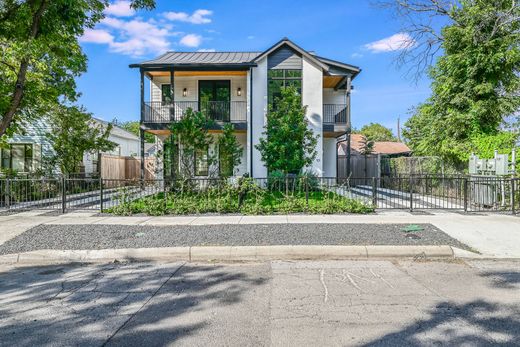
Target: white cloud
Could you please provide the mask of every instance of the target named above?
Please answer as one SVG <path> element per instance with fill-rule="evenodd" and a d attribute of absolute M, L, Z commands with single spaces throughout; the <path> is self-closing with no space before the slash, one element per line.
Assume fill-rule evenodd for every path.
<path fill-rule="evenodd" d="M 198 49 L 197 52 L 214 52 L 217 50 L 213 49 Z"/>
<path fill-rule="evenodd" d="M 251 40 L 255 38 L 255 36 L 251 35 L 246 37 L 248 38 L 247 39 Z"/>
<path fill-rule="evenodd" d="M 173 12 L 163 13 L 153 18 L 144 19 L 135 15 L 135 11 L 130 8 L 130 0 L 115 0 L 105 11 L 106 17 L 93 29 L 87 29 L 79 40 L 83 43 L 98 44 L 106 44 L 110 51 L 135 57 L 154 55 L 163 53 L 171 49 L 172 45 L 177 44 L 189 47 L 196 48 L 200 46 L 203 40 L 203 36 L 196 34 L 188 34 L 180 30 L 174 30 L 174 26 L 171 21 L 174 20 L 199 24 L 212 22 L 208 17 L 213 11 L 205 10 L 198 10 L 189 15 L 182 12 L 177 13 Z M 205 51 L 212 51 L 210 48 Z"/>
<path fill-rule="evenodd" d="M 108 44 L 110 51 L 137 57 L 149 54 L 156 54 L 163 53 L 170 49 L 169 37 L 178 34 L 170 31 L 170 27 L 153 21 L 147 21 L 137 18 L 129 20 L 124 20 L 112 17 L 106 17 L 100 23 L 100 29 L 88 29 L 80 39 L 83 42 L 103 44 Z"/>
<path fill-rule="evenodd" d="M 352 53 L 351 56 L 351 58 L 362 58 L 363 56 L 363 54 L 355 52 L 356 53 Z"/>
<path fill-rule="evenodd" d="M 105 9 L 104 14 L 109 15 L 121 17 L 126 17 L 133 16 L 135 13 L 134 8 L 133 10 L 130 6 L 130 1 L 124 0 L 118 0 L 113 3 L 112 3 Z"/>
<path fill-rule="evenodd" d="M 80 37 L 80 41 L 83 42 L 95 43 L 102 44 L 109 44 L 113 42 L 114 38 L 108 31 L 100 29 L 86 29 L 82 37 Z"/>
<path fill-rule="evenodd" d="M 187 22 L 193 24 L 206 24 L 211 23 L 211 19 L 207 17 L 210 16 L 214 13 L 212 11 L 204 9 L 198 9 L 190 15 L 184 12 L 167 12 L 163 14 L 165 18 L 172 21 L 176 21 Z"/>
<path fill-rule="evenodd" d="M 389 37 L 373 42 L 364 45 L 364 48 L 367 49 L 373 53 L 391 52 L 405 49 L 413 47 L 415 44 L 415 42 L 411 36 L 406 33 L 398 33 Z"/>
<path fill-rule="evenodd" d="M 200 35 L 194 34 L 188 34 L 188 35 L 183 36 L 179 43 L 182 45 L 189 47 L 197 47 L 201 44 L 202 40 L 202 38 Z"/>

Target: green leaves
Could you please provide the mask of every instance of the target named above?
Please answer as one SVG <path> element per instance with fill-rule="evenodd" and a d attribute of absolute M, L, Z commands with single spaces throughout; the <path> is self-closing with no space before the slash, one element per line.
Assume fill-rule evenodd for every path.
<path fill-rule="evenodd" d="M 478 142 L 484 138 L 486 142 L 503 143 L 500 129 L 505 117 L 517 112 L 520 106 L 520 76 L 519 72 L 520 64 L 520 22 L 507 18 L 519 18 L 520 7 L 511 7 L 512 2 L 508 0 L 466 0 L 452 10 L 453 23 L 442 29 L 445 54 L 439 58 L 430 73 L 432 80 L 432 95 L 426 102 L 415 109 L 403 132 L 415 154 L 422 155 L 439 155 L 449 162 L 459 164 L 466 161 L 473 150 L 482 155 L 485 146 Z M 506 136 L 510 138 L 516 135 L 511 134 Z M 489 139 L 496 136 L 496 140 Z"/>
<path fill-rule="evenodd" d="M 397 141 L 392 132 L 392 130 L 378 123 L 370 123 L 370 124 L 363 126 L 359 132 L 359 133 L 363 135 L 370 141 Z"/>
<path fill-rule="evenodd" d="M 306 112 L 306 106 L 301 106 L 301 97 L 294 86 L 281 89 L 281 97 L 277 100 L 275 109 L 270 108 L 267 117 L 267 123 L 259 144 L 255 146 L 260 152 L 262 159 L 270 172 L 276 171 L 280 171 L 284 173 L 298 173 L 306 166 L 311 165 L 317 154 L 316 150 L 317 138 L 308 126 L 308 122 L 305 116 Z"/>
<path fill-rule="evenodd" d="M 115 148 L 116 144 L 108 140 L 112 126 L 111 124 L 106 125 L 92 119 L 91 114 L 86 113 L 84 109 L 73 106 L 70 107 L 62 106 L 50 115 L 51 132 L 46 134 L 53 146 L 55 152 L 55 156 L 52 160 L 59 166 L 62 173 L 67 174 L 76 173 L 80 163 L 82 162 L 84 153 L 89 152 L 108 151 Z"/>
<path fill-rule="evenodd" d="M 234 126 L 231 124 L 225 124 L 223 128 L 223 133 L 218 139 L 219 156 L 220 164 L 220 177 L 229 177 L 233 175 L 233 171 L 236 166 L 240 165 L 243 148 L 239 143 L 234 133 Z"/>

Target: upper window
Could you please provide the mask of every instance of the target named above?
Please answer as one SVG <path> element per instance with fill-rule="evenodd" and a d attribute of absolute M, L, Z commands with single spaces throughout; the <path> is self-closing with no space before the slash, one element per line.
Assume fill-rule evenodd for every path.
<path fill-rule="evenodd" d="M 1 160 L 0 164 L 2 169 L 10 169 L 14 170 L 18 172 L 30 172 L 32 168 L 33 160 L 33 144 L 11 144 L 6 148 L 1 149 Z"/>
<path fill-rule="evenodd" d="M 171 85 L 169 84 L 162 84 L 161 87 L 161 100 L 163 104 L 168 104 L 172 102 L 172 96 Z"/>
<path fill-rule="evenodd" d="M 276 107 L 276 99 L 281 97 L 281 89 L 285 87 L 294 86 L 301 95 L 302 83 L 302 70 L 277 69 L 273 69 L 268 71 L 268 102 L 272 107 Z"/>

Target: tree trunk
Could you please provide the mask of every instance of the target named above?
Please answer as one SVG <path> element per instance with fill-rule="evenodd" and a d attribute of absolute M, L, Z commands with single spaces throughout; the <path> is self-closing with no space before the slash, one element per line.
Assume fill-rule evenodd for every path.
<path fill-rule="evenodd" d="M 26 75 L 29 64 L 29 57 L 25 56 L 20 62 L 20 66 L 15 85 L 15 90 L 10 104 L 7 111 L 2 116 L 0 124 L 0 137 L 2 137 L 6 132 L 12 121 L 14 116 L 20 105 L 24 94 L 24 88 L 26 80 Z M 40 26 L 40 21 L 47 4 L 47 0 L 42 0 L 36 12 L 34 13 L 29 38 L 29 42 L 37 37 Z"/>

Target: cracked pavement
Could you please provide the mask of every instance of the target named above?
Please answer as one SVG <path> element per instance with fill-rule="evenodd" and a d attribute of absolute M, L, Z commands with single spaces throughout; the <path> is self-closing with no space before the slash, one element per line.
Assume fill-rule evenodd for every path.
<path fill-rule="evenodd" d="M 136 263 L 45 265 L 25 266 L 0 265 L 0 346 L 167 346 L 171 345 L 192 346 L 256 346 L 261 345 L 284 346 L 381 346 L 466 345 L 477 346 L 498 345 L 509 346 L 520 345 L 520 261 L 494 260 L 446 261 L 420 260 L 399 260 L 299 262 L 271 262 L 250 264 Z"/>

